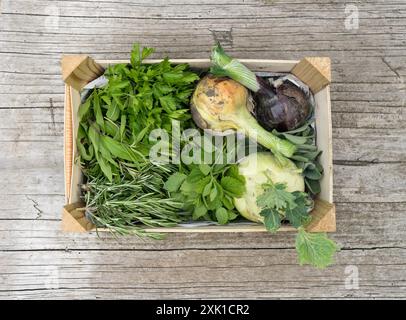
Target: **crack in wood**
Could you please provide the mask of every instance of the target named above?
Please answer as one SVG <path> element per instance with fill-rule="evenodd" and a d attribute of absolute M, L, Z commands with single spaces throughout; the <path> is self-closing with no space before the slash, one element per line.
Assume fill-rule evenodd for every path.
<path fill-rule="evenodd" d="M 36 219 L 40 219 L 42 216 L 43 212 L 39 207 L 39 203 L 35 200 L 31 198 L 27 195 L 26 194 L 26 198 L 31 201 L 33 202 L 33 206 L 37 213 L 37 215 Z"/>

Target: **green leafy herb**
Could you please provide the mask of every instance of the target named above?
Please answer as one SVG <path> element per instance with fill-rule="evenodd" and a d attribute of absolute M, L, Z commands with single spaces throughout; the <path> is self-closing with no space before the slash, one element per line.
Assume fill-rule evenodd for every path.
<path fill-rule="evenodd" d="M 179 212 L 182 206 L 182 202 L 168 196 L 168 194 L 162 191 L 163 180 L 169 175 L 172 169 L 145 163 L 141 168 L 137 169 L 126 168 L 121 171 L 119 179 L 113 182 L 106 181 L 105 176 L 88 176 L 88 181 L 84 187 L 87 191 L 85 195 L 87 214 L 90 220 L 94 222 L 97 227 L 103 227 L 120 234 L 131 234 L 156 238 L 161 238 L 163 234 L 151 233 L 144 229 L 143 226 L 158 227 L 168 227 L 173 226 L 185 219 Z"/>
<path fill-rule="evenodd" d="M 143 59 L 147 58 L 154 50 L 150 48 L 141 49 L 136 43 L 131 54 L 131 64 L 118 64 L 110 66 L 105 73 L 108 83 L 103 88 L 95 88 L 79 108 L 78 115 L 82 132 L 77 141 L 81 164 L 85 172 L 99 173 L 103 174 L 111 181 L 114 176 L 119 176 L 120 170 L 116 169 L 121 167 L 123 163 L 127 165 L 136 165 L 142 156 L 147 156 L 150 147 L 149 133 L 156 128 L 162 128 L 170 132 L 173 120 L 179 120 L 183 127 L 191 127 L 191 116 L 189 110 L 189 99 L 194 87 L 194 82 L 200 78 L 196 73 L 189 71 L 188 64 L 172 65 L 167 58 L 157 64 L 143 64 Z"/>
<path fill-rule="evenodd" d="M 319 181 L 323 174 L 323 169 L 319 163 L 318 157 L 322 153 L 317 148 L 315 141 L 314 119 L 310 118 L 304 125 L 297 129 L 281 133 L 275 130 L 271 132 L 279 137 L 283 138 L 295 144 L 297 148 L 295 153 L 291 158 L 295 163 L 297 167 L 303 170 L 302 174 L 303 174 L 305 181 L 306 189 L 309 193 L 314 195 L 320 193 L 321 190 Z"/>
<path fill-rule="evenodd" d="M 333 257 L 338 248 L 334 241 L 330 240 L 325 233 L 307 233 L 304 228 L 311 220 L 309 212 L 313 205 L 311 198 L 306 193 L 297 191 L 293 192 L 288 192 L 285 185 L 280 183 L 273 184 L 270 179 L 269 182 L 263 185 L 264 189 L 263 193 L 257 197 L 257 203 L 262 209 L 260 215 L 264 217 L 264 224 L 268 231 L 275 232 L 279 229 L 283 220 L 289 221 L 292 226 L 298 229 L 298 233 L 296 239 L 296 248 L 298 255 L 300 264 L 310 264 L 319 268 L 324 268 L 333 262 Z"/>
<path fill-rule="evenodd" d="M 150 162 L 149 151 L 152 145 L 149 140 L 149 133 L 156 128 L 162 128 L 170 132 L 173 120 L 179 120 L 182 127 L 190 127 L 189 99 L 194 87 L 193 83 L 199 78 L 197 74 L 190 71 L 188 64 L 172 65 L 167 58 L 157 64 L 144 64 L 143 60 L 154 51 L 150 48 L 141 49 L 137 43 L 131 54 L 131 64 L 117 64 L 109 67 L 105 73 L 108 83 L 104 87 L 92 89 L 86 100 L 81 105 L 78 112 L 79 126 L 77 137 L 77 144 L 80 156 L 79 160 L 87 179 L 85 197 L 87 205 L 87 214 L 98 227 L 105 227 L 120 234 L 129 233 L 145 236 L 160 237 L 159 235 L 145 231 L 142 226 L 162 227 L 175 225 L 184 219 L 189 219 L 189 214 L 184 215 L 179 213 L 184 201 L 169 196 L 164 187 L 173 192 L 178 190 L 187 176 L 177 172 L 173 165 L 160 166 Z"/>
<path fill-rule="evenodd" d="M 298 254 L 299 262 L 301 265 L 306 264 L 310 264 L 318 268 L 324 268 L 333 263 L 334 254 L 340 249 L 335 242 L 329 239 L 325 233 L 312 233 L 306 232 L 304 228 L 300 226 L 296 239 L 296 250 Z"/>
<path fill-rule="evenodd" d="M 220 224 L 225 224 L 237 217 L 233 201 L 233 197 L 240 196 L 245 192 L 245 179 L 238 172 L 237 166 L 234 164 L 220 166 L 219 164 L 207 165 L 209 164 L 193 165 L 182 166 L 181 171 L 173 174 L 168 178 L 165 184 L 165 189 L 170 192 L 172 196 L 182 198 L 185 204 L 183 209 L 193 212 L 193 219 L 198 220 L 202 218 L 216 221 Z"/>
<path fill-rule="evenodd" d="M 184 181 L 187 177 L 185 174 L 179 172 L 175 172 L 175 173 L 171 175 L 165 183 L 164 186 L 166 190 L 170 192 L 174 192 L 178 191 L 178 190 Z"/>
<path fill-rule="evenodd" d="M 279 212 L 275 209 L 271 209 L 267 208 L 268 209 L 263 209 L 260 214 L 264 217 L 264 224 L 267 230 L 271 232 L 275 232 L 280 228 L 281 224 L 281 216 Z"/>
<path fill-rule="evenodd" d="M 295 201 L 295 196 L 291 193 L 286 190 L 286 185 L 281 183 L 274 184 L 270 181 L 264 185 L 264 193 L 257 197 L 257 202 L 258 206 L 265 208 L 269 208 L 278 210 L 283 209 L 289 208 L 293 208 L 296 206 Z"/>

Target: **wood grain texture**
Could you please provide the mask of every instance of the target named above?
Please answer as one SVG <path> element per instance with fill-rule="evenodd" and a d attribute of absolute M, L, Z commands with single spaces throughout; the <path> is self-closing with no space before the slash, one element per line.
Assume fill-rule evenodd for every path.
<path fill-rule="evenodd" d="M 0 197 L 0 298 L 254 298 L 406 298 L 406 114 L 405 110 L 406 92 L 406 3 L 402 0 L 374 0 L 353 2 L 359 9 L 359 30 L 345 29 L 345 5 L 352 2 L 303 0 L 293 1 L 284 0 L 156 1 L 138 0 L 134 2 L 122 0 L 53 1 L 3 0 L 1 4 L 0 27 L 0 170 L 3 186 Z M 59 63 L 62 54 L 88 54 L 97 59 L 126 59 L 134 41 L 157 48 L 153 58 L 169 55 L 173 58 L 206 58 L 215 40 L 220 40 L 230 53 L 243 58 L 298 60 L 305 56 L 329 56 L 332 67 L 331 102 L 333 127 L 334 197 L 337 213 L 337 232 L 332 236 L 342 247 L 335 265 L 323 271 L 298 266 L 293 248 L 294 234 L 170 234 L 165 241 L 145 241 L 134 238 L 116 239 L 108 234 L 63 234 L 60 230 L 60 209 L 64 201 L 63 134 L 63 112 L 64 90 Z M 351 265 L 359 267 L 359 290 L 345 290 L 346 267 Z"/>

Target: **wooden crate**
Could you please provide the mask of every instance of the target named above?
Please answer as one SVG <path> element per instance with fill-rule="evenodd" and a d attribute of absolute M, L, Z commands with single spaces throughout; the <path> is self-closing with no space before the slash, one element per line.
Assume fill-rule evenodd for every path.
<path fill-rule="evenodd" d="M 331 123 L 330 89 L 329 84 L 331 80 L 330 59 L 322 57 L 309 57 L 299 61 L 287 60 L 264 60 L 238 59 L 254 71 L 285 72 L 291 72 L 310 87 L 314 94 L 316 106 L 315 110 L 316 128 L 316 144 L 321 151 L 320 162 L 324 169 L 324 175 L 321 181 L 321 192 L 316 199 L 314 208 L 312 212 L 313 222 L 307 227 L 307 231 L 318 232 L 332 232 L 336 231 L 335 208 L 333 200 L 332 134 Z M 64 132 L 65 176 L 65 184 L 66 204 L 63 209 L 62 224 L 62 229 L 67 232 L 85 232 L 94 229 L 94 225 L 86 219 L 83 204 L 80 200 L 80 187 L 83 177 L 80 166 L 73 160 L 77 158 L 76 137 L 78 125 L 77 118 L 78 109 L 80 104 L 80 90 L 89 82 L 100 76 L 108 65 L 129 62 L 125 60 L 95 60 L 85 55 L 75 55 L 62 57 L 62 72 L 65 83 L 65 128 Z M 264 225 L 240 225 L 233 223 L 224 226 L 184 227 L 180 226 L 168 228 L 145 228 L 152 232 L 266 232 Z M 210 66 L 210 59 L 172 59 L 171 63 L 189 63 L 192 67 L 206 68 Z M 294 231 L 294 227 L 282 226 L 279 231 Z M 156 63 L 162 60 L 145 60 L 144 63 Z"/>

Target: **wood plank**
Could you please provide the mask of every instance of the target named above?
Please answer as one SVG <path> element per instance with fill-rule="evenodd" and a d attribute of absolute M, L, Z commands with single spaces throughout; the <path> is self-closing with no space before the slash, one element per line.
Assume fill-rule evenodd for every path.
<path fill-rule="evenodd" d="M 158 249 L 162 250 L 183 249 L 212 249 L 225 248 L 229 249 L 250 248 L 292 248 L 294 243 L 294 233 L 277 234 L 257 233 L 240 233 L 234 234 L 224 233 L 202 234 L 168 234 L 165 241 L 144 240 L 132 237 L 122 237 L 116 238 L 107 233 L 99 233 L 100 239 L 94 232 L 88 234 L 62 233 L 60 229 L 60 211 L 58 206 L 63 202 L 63 195 L 40 196 L 36 195 L 13 195 L 7 196 L 10 200 L 1 212 L 0 251 L 17 250 L 123 250 L 127 248 L 138 250 Z M 406 202 L 400 203 L 337 203 L 337 232 L 329 235 L 334 239 L 344 248 L 348 249 L 361 248 L 380 248 L 404 246 L 404 235 L 406 231 L 406 221 L 403 216 L 406 209 Z M 6 196 L 1 196 L 0 200 L 5 200 Z M 12 238 L 12 243 L 6 240 Z M 16 203 L 12 200 L 21 201 Z"/>
<path fill-rule="evenodd" d="M 0 253 L 1 260 L 5 262 L 0 267 L 0 274 L 4 280 L 0 297 L 23 298 L 118 298 L 169 298 L 248 298 L 254 295 L 258 298 L 316 298 L 337 297 L 370 298 L 374 297 L 397 298 L 404 297 L 405 283 L 403 265 L 406 258 L 406 249 L 358 250 L 345 250 L 341 251 L 334 266 L 326 270 L 322 271 L 309 267 L 298 267 L 294 250 L 278 250 L 276 255 L 273 249 L 255 250 L 228 250 L 116 251 L 54 251 L 32 252 L 14 252 Z M 349 290 L 345 288 L 346 269 L 349 265 L 357 267 L 359 272 L 359 290 Z"/>

